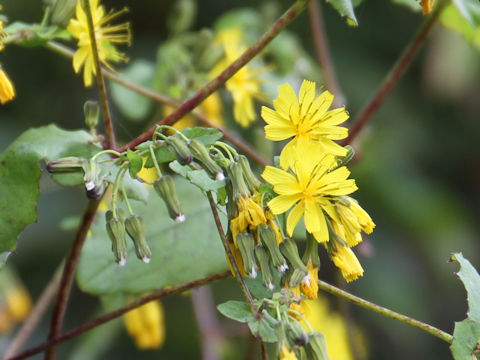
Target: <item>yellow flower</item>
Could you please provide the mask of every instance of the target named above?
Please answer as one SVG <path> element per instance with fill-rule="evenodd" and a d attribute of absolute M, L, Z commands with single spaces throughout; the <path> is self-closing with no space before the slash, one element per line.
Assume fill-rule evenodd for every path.
<path fill-rule="evenodd" d="M 155 182 L 158 178 L 159 177 L 157 171 L 155 167 L 149 168 L 144 167 L 147 160 L 147 159 L 146 155 L 143 159 L 143 165 L 141 170 L 137 173 L 137 177 L 141 178 L 142 179 L 151 183 Z"/>
<path fill-rule="evenodd" d="M 357 188 L 353 179 L 347 179 L 350 173 L 348 169 L 343 166 L 330 172 L 336 163 L 335 158 L 332 154 L 325 154 L 319 158 L 311 155 L 311 148 L 305 147 L 303 152 L 296 149 L 297 154 L 296 159 L 292 167 L 293 174 L 275 167 L 267 166 L 261 177 L 274 186 L 274 191 L 280 195 L 267 203 L 273 214 L 281 214 L 293 207 L 287 218 L 287 231 L 290 237 L 303 214 L 307 231 L 314 235 L 315 239 L 320 242 L 328 241 L 329 237 L 324 211 L 333 219 L 338 219 L 334 208 L 329 197 L 345 195 L 354 192 Z"/>
<path fill-rule="evenodd" d="M 262 107 L 262 117 L 268 125 L 265 126 L 266 138 L 273 141 L 280 141 L 292 139 L 283 149 L 280 156 L 280 166 L 285 169 L 293 165 L 295 158 L 294 148 L 298 145 L 315 145 L 310 156 L 314 154 L 330 153 L 334 155 L 343 156 L 347 155 L 347 150 L 333 141 L 346 138 L 348 134 L 347 128 L 338 126 L 349 118 L 348 114 L 344 108 L 329 110 L 334 97 L 330 92 L 324 91 L 315 99 L 315 82 L 304 80 L 301 86 L 298 100 L 293 88 L 287 83 L 278 88 L 279 95 L 273 102 L 274 110 L 266 107 Z"/>
<path fill-rule="evenodd" d="M 249 197 L 245 196 L 240 196 L 237 201 L 238 215 L 230 221 L 230 229 L 235 244 L 236 242 L 236 238 L 238 234 L 244 232 L 249 228 L 252 230 L 256 228 L 259 224 L 265 224 L 267 220 L 263 211 L 261 207 Z"/>
<path fill-rule="evenodd" d="M 234 104 L 233 108 L 235 120 L 244 128 L 248 127 L 256 118 L 253 98 L 262 99 L 265 97 L 261 94 L 260 83 L 257 77 L 263 70 L 252 70 L 247 64 L 234 75 L 227 81 L 225 85 L 227 89 L 232 95 Z M 217 64 L 211 72 L 212 76 L 217 76 L 234 61 L 246 50 L 246 46 L 242 44 L 242 37 L 241 30 L 237 28 L 231 28 L 220 32 L 217 36 L 217 42 L 223 46 L 225 51 L 225 58 Z"/>
<path fill-rule="evenodd" d="M 422 6 L 423 10 L 423 15 L 430 13 L 433 8 L 434 4 L 434 0 L 421 0 L 420 5 Z"/>
<path fill-rule="evenodd" d="M 27 290 L 21 285 L 16 284 L 8 286 L 6 289 L 0 296 L 0 334 L 8 332 L 18 323 L 26 319 L 32 308 L 32 300 Z"/>
<path fill-rule="evenodd" d="M 165 338 L 164 313 L 162 305 L 159 301 L 152 301 L 126 313 L 123 317 L 125 326 L 127 331 L 134 339 L 138 348 L 141 349 L 149 349 L 158 348 L 163 345 Z"/>
<path fill-rule="evenodd" d="M 278 353 L 279 360 L 297 360 L 297 357 L 294 351 L 288 348 L 287 345 L 283 344 Z"/>
<path fill-rule="evenodd" d="M 0 101 L 3 105 L 7 102 L 12 100 L 15 96 L 15 90 L 13 85 L 11 81 L 7 75 L 3 70 L 4 69 L 0 68 Z"/>
<path fill-rule="evenodd" d="M 365 210 L 360 206 L 356 200 L 347 196 L 336 202 L 336 209 L 339 216 L 340 224 L 332 220 L 332 225 L 338 236 L 347 242 L 349 247 L 353 247 L 362 241 L 361 233 L 362 229 L 366 234 L 370 234 L 375 226 L 371 218 Z"/>
<path fill-rule="evenodd" d="M 113 69 L 109 62 L 113 62 L 126 61 L 127 59 L 123 53 L 117 51 L 113 44 L 120 44 L 124 43 L 129 44 L 131 39 L 129 23 L 124 23 L 112 26 L 107 23 L 127 11 L 127 9 L 123 9 L 117 12 L 111 11 L 107 13 L 102 5 L 99 4 L 99 0 L 89 0 L 91 9 L 99 60 L 110 69 Z M 67 29 L 78 41 L 78 49 L 73 58 L 73 66 L 76 73 L 84 66 L 84 83 L 88 88 L 92 83 L 92 78 L 96 71 L 93 55 L 92 46 L 89 35 L 86 14 L 81 4 L 78 0 L 76 7 L 76 19 L 71 19 Z"/>
<path fill-rule="evenodd" d="M 306 266 L 308 270 L 309 278 L 309 282 L 302 282 L 300 285 L 300 289 L 303 294 L 309 299 L 316 299 L 318 295 L 318 272 L 319 268 L 313 265 L 311 260 L 309 260 L 306 265 Z"/>
<path fill-rule="evenodd" d="M 341 271 L 342 275 L 347 282 L 350 282 L 354 280 L 363 275 L 364 270 L 352 250 L 348 247 L 337 244 L 336 249 L 332 252 L 331 256 L 334 263 Z"/>

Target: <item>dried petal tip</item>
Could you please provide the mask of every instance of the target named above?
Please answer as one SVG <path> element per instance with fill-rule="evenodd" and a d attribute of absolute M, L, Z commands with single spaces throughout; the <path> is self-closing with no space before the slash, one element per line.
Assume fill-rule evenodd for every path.
<path fill-rule="evenodd" d="M 175 219 L 175 222 L 179 223 L 183 223 L 186 219 L 186 216 L 183 214 L 178 215 Z"/>
<path fill-rule="evenodd" d="M 126 265 L 127 261 L 127 259 L 126 258 L 122 258 L 118 261 L 118 265 L 123 267 L 124 266 Z"/>
<path fill-rule="evenodd" d="M 221 181 L 225 180 L 225 176 L 223 172 L 220 172 L 216 174 L 216 180 Z"/>
<path fill-rule="evenodd" d="M 148 264 L 149 262 L 150 264 L 151 258 L 149 257 L 143 257 L 142 260 L 143 262 Z"/>

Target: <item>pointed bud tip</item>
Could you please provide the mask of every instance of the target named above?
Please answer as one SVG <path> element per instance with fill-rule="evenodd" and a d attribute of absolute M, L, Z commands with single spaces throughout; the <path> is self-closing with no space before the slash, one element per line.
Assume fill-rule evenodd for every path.
<path fill-rule="evenodd" d="M 122 258 L 117 262 L 118 264 L 118 265 L 122 267 L 126 265 L 127 261 L 126 258 Z"/>
<path fill-rule="evenodd" d="M 267 288 L 272 291 L 272 289 L 273 291 L 275 287 L 273 283 L 269 282 L 267 285 Z"/>
<path fill-rule="evenodd" d="M 279 270 L 279 272 L 283 273 L 290 268 L 289 267 L 285 262 L 284 264 L 280 266 L 278 270 Z"/>
<path fill-rule="evenodd" d="M 95 188 L 95 184 L 94 181 L 90 181 L 92 180 L 85 182 L 85 187 L 87 191 L 90 191 L 94 189 Z"/>
<path fill-rule="evenodd" d="M 301 283 L 302 281 L 302 285 L 303 284 L 307 286 L 310 286 L 310 275 L 308 274 L 302 279 Z"/>
<path fill-rule="evenodd" d="M 225 180 L 225 176 L 223 172 L 220 172 L 216 174 L 216 180 L 221 181 Z"/>
<path fill-rule="evenodd" d="M 151 262 L 149 261 L 152 260 L 148 257 L 144 257 L 143 256 L 142 261 L 147 264 Z"/>
<path fill-rule="evenodd" d="M 250 273 L 249 272 L 249 277 L 253 279 L 255 279 L 257 276 L 257 272 L 255 268 L 253 266 Z"/>
<path fill-rule="evenodd" d="M 175 222 L 179 223 L 183 223 L 186 219 L 186 218 L 185 214 L 180 214 L 175 218 Z"/>

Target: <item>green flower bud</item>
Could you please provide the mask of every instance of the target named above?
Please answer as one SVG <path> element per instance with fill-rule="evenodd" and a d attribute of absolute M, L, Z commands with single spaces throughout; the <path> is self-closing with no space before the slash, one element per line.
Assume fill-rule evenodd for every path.
<path fill-rule="evenodd" d="M 168 212 L 170 217 L 174 220 L 179 223 L 184 222 L 186 218 L 183 210 L 177 196 L 176 191 L 175 185 L 173 179 L 170 175 L 165 175 L 158 179 L 154 184 L 154 188 L 158 194 L 164 201 L 167 207 Z"/>
<path fill-rule="evenodd" d="M 226 186 L 227 198 L 228 200 L 226 206 L 228 219 L 232 219 L 239 215 L 238 214 L 238 210 L 235 199 L 234 200 L 233 193 L 233 185 L 230 177 L 229 176 L 226 180 Z"/>
<path fill-rule="evenodd" d="M 305 265 L 307 264 L 310 259 L 314 268 L 319 268 L 320 266 L 320 261 L 318 253 L 318 243 L 315 239 L 311 234 L 307 232 L 306 247 L 302 260 Z"/>
<path fill-rule="evenodd" d="M 238 156 L 238 161 L 241 165 L 246 184 L 248 185 L 249 189 L 252 193 L 256 190 L 258 189 L 261 184 L 259 180 L 257 178 L 252 171 L 248 160 L 246 156 L 242 155 Z"/>
<path fill-rule="evenodd" d="M 127 250 L 124 219 L 123 212 L 120 208 L 117 212 L 117 217 L 113 217 L 113 212 L 110 210 L 106 212 L 106 224 L 107 232 L 112 242 L 112 250 L 115 256 L 117 262 L 120 266 L 124 266 L 127 261 Z"/>
<path fill-rule="evenodd" d="M 302 346 L 306 345 L 309 341 L 309 337 L 303 326 L 297 321 L 296 320 L 292 320 L 288 323 L 287 328 L 287 336 L 289 341 L 294 344 L 298 346 Z"/>
<path fill-rule="evenodd" d="M 288 268 L 288 265 L 285 259 L 282 255 L 278 246 L 276 237 L 275 232 L 270 226 L 262 224 L 257 228 L 258 230 L 260 240 L 267 248 L 270 254 L 272 261 L 273 266 L 281 273 L 285 272 Z"/>
<path fill-rule="evenodd" d="M 326 342 L 324 336 L 319 333 L 313 333 L 309 335 L 309 340 L 305 347 L 304 347 L 308 355 L 308 359 L 317 360 L 328 360 L 329 358 L 327 352 Z"/>
<path fill-rule="evenodd" d="M 289 286 L 291 287 L 295 287 L 301 284 L 302 282 L 307 284 L 307 285 L 311 284 L 309 282 L 309 276 L 308 272 L 306 272 L 298 268 L 293 268 L 286 277 Z"/>
<path fill-rule="evenodd" d="M 89 161 L 84 167 L 84 180 L 87 197 L 91 199 L 99 199 L 103 195 L 105 188 L 105 183 L 103 177 L 101 177 L 101 170 L 98 164 L 93 161 Z"/>
<path fill-rule="evenodd" d="M 66 157 L 57 160 L 48 162 L 47 165 L 47 171 L 51 173 L 66 173 L 77 172 L 82 171 L 85 164 L 85 159 L 77 157 Z"/>
<path fill-rule="evenodd" d="M 90 100 L 85 102 L 84 107 L 85 122 L 87 126 L 90 130 L 95 130 L 98 124 L 98 122 L 100 111 L 99 105 L 97 101 L 90 101 Z"/>
<path fill-rule="evenodd" d="M 50 0 L 47 2 L 53 6 L 51 11 L 51 15 L 50 20 L 51 24 L 58 25 L 62 27 L 66 27 L 69 21 L 73 15 L 77 1 L 78 0 Z"/>
<path fill-rule="evenodd" d="M 140 216 L 132 215 L 125 220 L 125 227 L 128 234 L 132 240 L 133 240 L 137 257 L 146 263 L 149 263 L 151 258 L 151 251 L 146 241 L 145 236 L 145 225 L 143 220 Z"/>
<path fill-rule="evenodd" d="M 232 184 L 233 194 L 233 198 L 235 202 L 241 197 L 250 197 L 251 194 L 245 182 L 241 165 L 237 162 L 231 162 L 226 169 L 228 177 Z"/>
<path fill-rule="evenodd" d="M 260 267 L 262 274 L 262 281 L 265 287 L 266 287 L 270 290 L 274 290 L 273 276 L 267 251 L 264 246 L 260 244 L 255 247 L 255 256 Z"/>
<path fill-rule="evenodd" d="M 290 280 L 290 286 L 296 286 L 301 282 L 309 284 L 309 278 L 308 271 L 305 265 L 300 258 L 298 253 L 298 249 L 295 242 L 289 238 L 285 238 L 279 247 L 282 254 L 286 257 L 288 261 L 293 267 L 294 271 Z M 298 282 L 298 278 L 303 274 L 302 278 Z"/>
<path fill-rule="evenodd" d="M 254 251 L 255 246 L 255 242 L 251 233 L 244 232 L 237 235 L 236 242 L 241 254 L 244 263 L 244 267 L 250 278 L 256 278 L 257 274 L 257 266 L 255 262 Z"/>
<path fill-rule="evenodd" d="M 226 179 L 223 172 L 219 165 L 218 165 L 212 160 L 206 147 L 202 143 L 195 139 L 193 139 L 187 144 L 195 160 L 197 160 L 212 178 L 220 181 Z"/>
<path fill-rule="evenodd" d="M 178 162 L 182 165 L 188 165 L 193 161 L 193 157 L 186 143 L 181 139 L 177 137 L 172 136 L 165 139 L 165 143 L 169 151 L 174 155 Z"/>

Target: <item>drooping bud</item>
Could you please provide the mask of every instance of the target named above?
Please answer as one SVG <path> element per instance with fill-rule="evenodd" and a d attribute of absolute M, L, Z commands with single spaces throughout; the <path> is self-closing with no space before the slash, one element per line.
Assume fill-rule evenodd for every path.
<path fill-rule="evenodd" d="M 260 267 L 262 274 L 262 281 L 265 287 L 266 287 L 270 290 L 274 290 L 273 278 L 269 258 L 267 251 L 263 245 L 260 244 L 255 247 L 255 256 Z"/>
<path fill-rule="evenodd" d="M 105 184 L 104 180 L 101 176 L 101 169 L 95 161 L 90 161 L 84 165 L 84 180 L 87 197 L 91 199 L 99 199 L 103 195 L 105 188 Z"/>
<path fill-rule="evenodd" d="M 238 234 L 236 239 L 236 243 L 240 251 L 243 261 L 245 269 L 250 278 L 256 278 L 257 274 L 257 267 L 254 254 L 255 242 L 252 234 L 245 232 Z"/>
<path fill-rule="evenodd" d="M 229 219 L 231 219 L 235 218 L 238 214 L 238 208 L 235 200 L 233 196 L 233 185 L 230 176 L 226 179 L 226 184 L 227 200 L 226 208 L 227 210 L 227 215 Z"/>
<path fill-rule="evenodd" d="M 158 194 L 164 201 L 167 207 L 168 212 L 170 217 L 174 220 L 179 223 L 184 222 L 186 218 L 184 212 L 180 203 L 177 196 L 176 191 L 175 185 L 173 179 L 170 175 L 165 175 L 158 179 L 154 184 L 154 188 Z"/>
<path fill-rule="evenodd" d="M 237 162 L 231 162 L 227 168 L 226 167 L 228 177 L 232 183 L 233 194 L 233 198 L 236 203 L 240 197 L 250 197 L 251 194 L 245 182 L 241 165 Z"/>
<path fill-rule="evenodd" d="M 73 15 L 75 10 L 75 6 L 78 0 L 51 0 L 49 1 L 53 6 L 51 13 L 50 22 L 55 25 L 59 25 L 62 27 L 66 27 L 69 21 Z"/>
<path fill-rule="evenodd" d="M 84 110 L 85 122 L 87 126 L 91 131 L 95 130 L 96 126 L 97 128 L 100 111 L 98 102 L 89 100 L 85 102 L 84 106 Z"/>
<path fill-rule="evenodd" d="M 290 264 L 294 270 L 292 275 L 290 279 L 290 286 L 296 286 L 302 282 L 309 283 L 309 276 L 308 271 L 305 265 L 301 260 L 298 253 L 298 249 L 295 242 L 289 238 L 285 238 L 281 244 L 279 245 L 281 253 L 285 256 Z"/>
<path fill-rule="evenodd" d="M 313 266 L 314 267 L 319 268 L 320 266 L 320 261 L 318 253 L 318 243 L 314 237 L 309 233 L 307 233 L 306 246 L 306 247 L 302 260 L 305 265 L 307 265 L 310 260 Z"/>
<path fill-rule="evenodd" d="M 246 156 L 242 155 L 238 155 L 238 162 L 240 163 L 243 173 L 244 178 L 246 183 L 249 188 L 250 192 L 254 193 L 253 192 L 258 189 L 261 184 L 259 180 L 257 178 L 252 171 L 248 160 Z"/>
<path fill-rule="evenodd" d="M 165 143 L 168 149 L 175 157 L 178 162 L 182 165 L 188 165 L 193 161 L 193 157 L 186 143 L 182 139 L 172 136 L 165 139 Z"/>
<path fill-rule="evenodd" d="M 83 170 L 85 163 L 85 159 L 77 157 L 66 157 L 57 160 L 51 161 L 47 163 L 47 171 L 51 173 L 65 173 L 78 172 Z"/>
<path fill-rule="evenodd" d="M 149 263 L 151 258 L 151 251 L 146 241 L 145 236 L 145 225 L 143 220 L 140 216 L 132 215 L 125 220 L 125 227 L 128 234 L 132 240 L 133 240 L 137 257 L 146 263 Z"/>
<path fill-rule="evenodd" d="M 216 164 L 210 156 L 208 151 L 206 147 L 202 143 L 195 139 L 192 139 L 188 144 L 188 148 L 189 148 L 195 160 L 197 160 L 212 178 L 220 181 L 226 179 L 223 172 L 219 165 Z"/>
<path fill-rule="evenodd" d="M 326 342 L 324 336 L 319 333 L 313 333 L 309 335 L 309 340 L 305 347 L 308 357 L 308 359 L 317 360 L 325 360 L 329 359 L 327 352 Z"/>
<path fill-rule="evenodd" d="M 117 217 L 113 217 L 113 212 L 110 210 L 106 212 L 106 224 L 107 232 L 112 242 L 112 250 L 115 256 L 116 261 L 120 266 L 124 266 L 127 261 L 127 251 L 124 216 L 122 209 L 117 209 Z"/>
<path fill-rule="evenodd" d="M 303 326 L 297 321 L 292 319 L 288 324 L 287 327 L 287 336 L 290 342 L 296 345 L 297 346 L 303 346 L 307 344 L 309 340 L 309 337 Z"/>
<path fill-rule="evenodd" d="M 270 254 L 273 266 L 281 273 L 285 272 L 288 268 L 288 265 L 279 248 L 277 243 L 275 231 L 270 226 L 262 224 L 258 227 L 258 231 L 260 240 L 267 248 Z"/>

